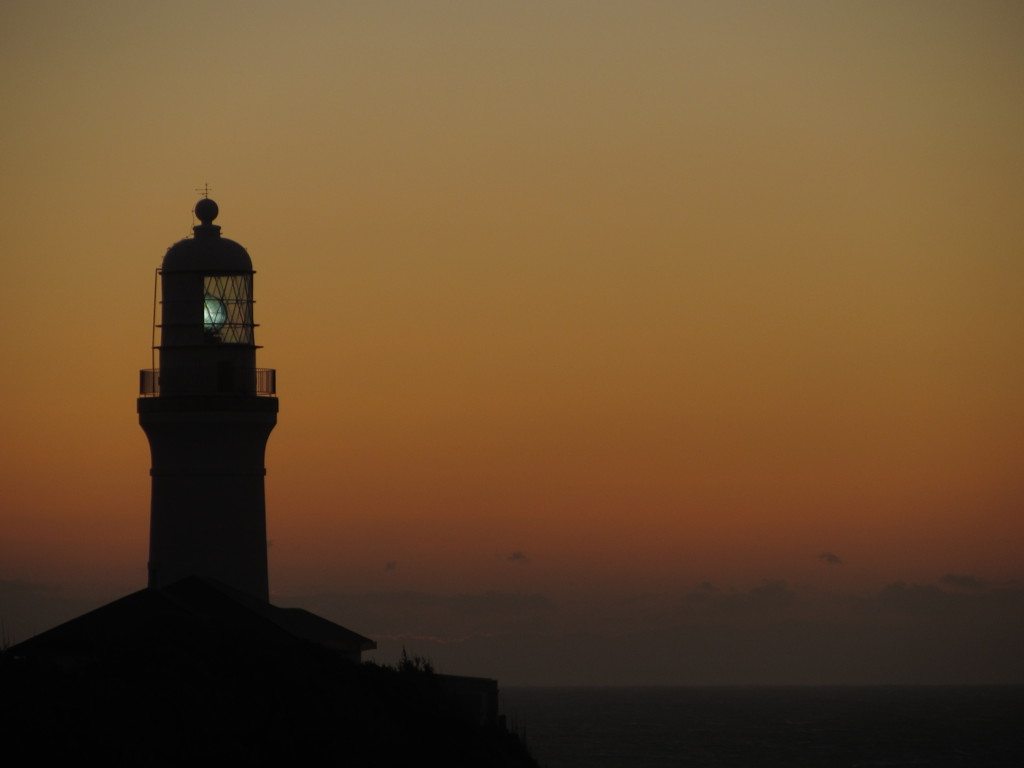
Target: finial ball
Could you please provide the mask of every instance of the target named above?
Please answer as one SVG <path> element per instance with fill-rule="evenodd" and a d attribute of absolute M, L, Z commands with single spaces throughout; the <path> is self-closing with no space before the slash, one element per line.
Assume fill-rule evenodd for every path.
<path fill-rule="evenodd" d="M 212 199 L 206 198 L 202 198 L 196 205 L 194 211 L 196 216 L 202 224 L 206 225 L 211 224 L 213 220 L 217 217 L 219 210 L 217 205 Z"/>

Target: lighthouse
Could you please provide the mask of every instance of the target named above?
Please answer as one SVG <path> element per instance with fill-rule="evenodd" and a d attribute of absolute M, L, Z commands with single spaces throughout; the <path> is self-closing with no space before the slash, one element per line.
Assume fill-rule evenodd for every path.
<path fill-rule="evenodd" d="M 150 446 L 152 479 L 148 587 L 161 588 L 192 575 L 216 581 L 264 601 L 269 599 L 264 485 L 266 443 L 276 423 L 278 407 L 275 370 L 256 368 L 253 277 L 251 257 L 241 245 L 220 235 L 221 227 L 213 224 L 219 212 L 215 201 L 204 197 L 195 207 L 194 235 L 170 246 L 158 271 L 158 307 L 154 309 L 154 345 L 159 367 L 141 371 L 137 413 Z"/>

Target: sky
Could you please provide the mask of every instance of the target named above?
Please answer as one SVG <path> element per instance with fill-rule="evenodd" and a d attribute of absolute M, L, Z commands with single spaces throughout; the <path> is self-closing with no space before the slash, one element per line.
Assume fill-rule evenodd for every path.
<path fill-rule="evenodd" d="M 223 231 L 253 256 L 260 365 L 277 369 L 280 418 L 266 451 L 271 601 L 306 607 L 378 641 L 385 663 L 406 647 L 449 673 L 489 675 L 509 684 L 1024 682 L 1024 258 L 1024 7 L 1019 2 L 670 0 L 339 2 L 6 2 L 0 5 L 0 265 L 0 352 L 0 629 L 12 643 L 146 584 L 149 451 L 135 413 L 139 369 L 152 367 L 153 277 L 167 247 L 191 233 L 197 190 L 209 183 Z"/>

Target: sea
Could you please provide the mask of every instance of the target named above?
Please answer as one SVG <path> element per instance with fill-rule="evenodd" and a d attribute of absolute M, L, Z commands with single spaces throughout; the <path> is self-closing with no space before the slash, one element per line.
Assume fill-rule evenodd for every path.
<path fill-rule="evenodd" d="M 910 767 L 963 768 L 1019 768 L 1024 765 L 1024 686 L 913 686 L 897 687 L 503 687 L 500 701 L 509 728 L 520 735 L 543 768 L 632 768 L 707 767 L 754 768 L 764 766 L 878 768 Z"/>

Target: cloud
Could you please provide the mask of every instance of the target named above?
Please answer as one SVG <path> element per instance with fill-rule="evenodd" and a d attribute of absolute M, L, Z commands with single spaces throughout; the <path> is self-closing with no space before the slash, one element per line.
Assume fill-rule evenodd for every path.
<path fill-rule="evenodd" d="M 782 618 L 789 615 L 799 602 L 795 593 L 784 580 L 767 580 L 747 591 L 724 591 L 707 581 L 703 582 L 682 597 L 680 607 L 684 618 L 702 623 L 723 621 L 731 624 L 737 621 L 762 620 L 771 617 Z"/>
<path fill-rule="evenodd" d="M 1024 591 L 1017 586 L 965 592 L 928 584 L 896 582 L 870 594 L 836 595 L 793 587 L 782 580 L 768 580 L 748 590 L 733 590 L 705 582 L 685 593 L 685 610 L 658 614 L 645 610 L 658 596 L 645 593 L 645 599 L 617 604 L 631 613 L 607 611 L 608 620 L 585 628 L 510 626 L 507 631 L 468 636 L 457 642 L 418 638 L 414 648 L 446 672 L 496 677 L 505 685 L 639 685 L 920 684 L 1021 683 L 1024 679 L 1024 660 L 1018 651 L 1024 641 Z M 573 614 L 572 603 L 558 604 L 555 614 Z"/>
<path fill-rule="evenodd" d="M 513 551 L 506 559 L 511 562 L 515 562 L 524 564 L 530 562 L 530 558 L 528 558 L 524 552 L 520 551 Z"/>
<path fill-rule="evenodd" d="M 943 584 L 960 589 L 974 591 L 980 591 L 986 589 L 987 585 L 984 581 L 977 578 L 972 575 L 964 574 L 946 574 L 938 580 Z"/>
<path fill-rule="evenodd" d="M 980 625 L 989 621 L 993 628 L 1015 626 L 1024 629 L 1024 590 L 1018 585 L 1010 584 L 994 588 L 984 587 L 984 582 L 972 576 L 952 575 L 952 579 L 943 576 L 940 580 L 941 586 L 934 584 L 917 584 L 900 581 L 887 584 L 878 594 L 862 603 L 867 613 L 892 615 L 904 620 L 914 619 Z M 954 589 L 943 589 L 950 585 Z"/>
<path fill-rule="evenodd" d="M 922 585 L 898 581 L 886 585 L 874 599 L 874 606 L 884 612 L 896 613 L 903 616 L 947 613 L 954 609 L 956 604 L 961 603 L 961 595 L 954 595 L 932 584 Z"/>
<path fill-rule="evenodd" d="M 537 593 L 527 594 L 493 591 L 449 595 L 410 591 L 369 593 L 329 593 L 313 595 L 278 596 L 275 603 L 305 608 L 370 637 L 428 636 L 451 640 L 479 634 L 486 635 L 501 632 L 549 629 L 556 616 L 552 603 L 546 596 Z"/>
<path fill-rule="evenodd" d="M 784 580 L 769 580 L 750 590 L 746 597 L 747 604 L 754 610 L 775 612 L 793 605 L 796 601 L 796 595 Z"/>
<path fill-rule="evenodd" d="M 831 552 L 822 552 L 818 557 L 825 562 L 830 565 L 841 565 L 843 561 L 839 556 Z"/>

